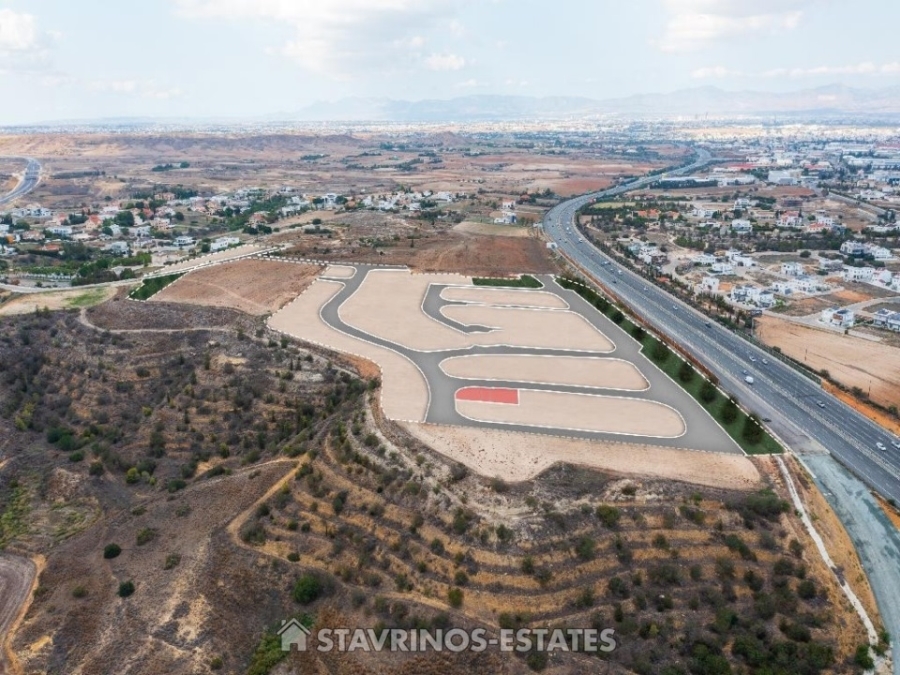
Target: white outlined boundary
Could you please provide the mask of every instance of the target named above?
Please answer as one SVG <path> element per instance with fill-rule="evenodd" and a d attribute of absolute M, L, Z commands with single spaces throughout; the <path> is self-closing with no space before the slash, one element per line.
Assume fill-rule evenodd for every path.
<path fill-rule="evenodd" d="M 708 416 L 724 435 L 740 452 L 744 457 L 767 455 L 752 455 L 746 452 L 739 442 L 733 437 L 706 407 L 689 392 L 671 377 L 644 352 L 645 346 L 617 324 L 620 331 L 638 345 L 638 354 L 652 367 L 681 391 L 689 400 L 694 402 L 701 411 Z M 678 350 L 672 350 L 666 341 L 661 339 L 659 333 L 645 323 L 636 323 L 629 317 L 629 321 L 638 325 L 650 335 L 668 347 L 673 354 L 683 362 L 688 363 L 700 377 L 707 381 L 712 382 L 702 371 L 698 370 L 695 364 L 685 359 Z M 611 321 L 606 315 L 575 291 L 571 289 L 565 289 L 556 278 L 554 282 L 564 290 L 571 290 L 586 303 L 605 318 Z M 606 295 L 605 299 L 621 311 L 622 307 L 617 301 L 611 299 L 597 281 L 596 285 L 601 288 L 600 293 Z M 732 398 L 718 383 L 712 383 L 717 391 L 724 396 L 726 400 Z M 586 284 L 573 280 L 572 283 L 597 293 L 597 291 Z M 739 408 L 749 417 L 751 413 L 739 404 Z M 782 450 L 787 449 L 786 445 L 782 444 Z M 734 454 L 732 453 L 715 453 L 719 454 Z M 576 264 L 576 269 L 581 269 Z M 776 437 L 776 443 L 780 441 Z"/>
<path fill-rule="evenodd" d="M 454 397 L 456 412 L 465 419 L 475 422 L 513 426 L 521 426 L 545 429 L 556 429 L 573 432 L 599 434 L 608 434 L 638 438 L 647 438 L 665 440 L 674 440 L 684 437 L 687 433 L 687 423 L 679 411 L 665 403 L 624 396 L 609 396 L 597 394 L 574 393 L 545 390 L 537 390 L 520 387 L 519 407 L 522 406 L 521 392 L 531 392 L 541 394 L 553 394 L 561 396 L 574 396 L 586 398 L 633 401 L 668 408 L 681 420 L 682 428 L 681 433 L 673 436 L 667 436 L 640 434 L 599 430 L 595 429 L 585 429 L 574 427 L 541 425 L 524 422 L 506 422 L 494 420 L 473 418 L 460 412 L 457 404 L 458 400 Z M 490 403 L 490 402 L 473 402 L 475 403 Z M 464 401 L 472 404 L 473 401 Z"/>
<path fill-rule="evenodd" d="M 454 379 L 468 381 L 501 382 L 517 382 L 522 384 L 577 387 L 597 390 L 622 391 L 635 393 L 648 392 L 653 386 L 635 364 L 625 359 L 599 356 L 555 356 L 539 354 L 472 354 L 462 356 L 451 356 L 439 362 L 439 368 L 446 376 Z M 443 364 L 449 361 L 458 360 L 479 359 L 483 358 L 518 359 L 533 359 L 537 358 L 552 359 L 565 359 L 604 362 L 614 361 L 632 366 L 637 374 L 643 379 L 647 386 L 641 389 L 576 384 L 557 381 L 514 380 L 491 377 L 481 377 L 475 378 L 448 373 Z"/>
<path fill-rule="evenodd" d="M 293 333 L 275 328 L 271 325 L 272 318 L 285 311 L 300 300 L 316 283 L 333 284 L 345 287 L 347 280 L 341 280 L 323 279 L 319 277 L 308 288 L 290 303 L 274 314 L 267 320 L 267 324 L 271 330 L 314 345 L 336 352 L 345 354 L 374 363 L 379 368 L 383 381 L 385 372 L 384 365 L 371 356 L 367 356 L 351 351 L 342 349 Z M 427 395 L 424 417 L 426 418 L 431 404 L 431 388 L 428 379 L 416 363 L 402 354 L 391 348 L 376 344 L 367 340 L 351 335 L 333 326 L 322 317 L 322 313 L 326 305 L 334 299 L 341 289 L 339 289 L 317 309 L 317 314 L 322 325 L 349 339 L 364 343 L 376 348 L 391 352 L 413 365 L 419 373 L 425 384 Z M 384 400 L 384 382 L 382 382 L 379 399 L 382 411 L 385 411 Z M 406 420 L 389 418 L 396 422 L 403 422 L 423 424 L 426 420 Z"/>
<path fill-rule="evenodd" d="M 546 284 L 540 289 L 531 289 L 496 287 L 480 286 L 475 285 L 469 286 L 463 286 L 455 284 L 443 284 L 439 297 L 446 302 L 502 307 L 527 309 L 558 310 L 571 309 L 571 305 L 558 295 L 546 290 Z M 467 290 L 474 289 L 480 292 L 509 292 L 527 294 L 537 294 L 554 298 L 563 303 L 564 307 L 545 307 L 532 304 L 528 305 L 508 304 L 499 304 L 495 302 L 474 300 L 461 300 L 444 297 L 444 291 L 459 289 Z M 440 284 L 431 284 L 431 286 Z"/>

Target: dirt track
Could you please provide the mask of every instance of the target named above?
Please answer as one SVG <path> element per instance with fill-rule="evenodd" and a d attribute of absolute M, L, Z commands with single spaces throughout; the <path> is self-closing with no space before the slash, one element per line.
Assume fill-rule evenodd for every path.
<path fill-rule="evenodd" d="M 30 593 L 36 572 L 36 567 L 32 561 L 26 558 L 4 554 L 0 554 L 0 638 L 2 638 L 2 650 L 0 650 L 0 675 L 15 673 L 13 654 L 8 648 L 9 632 L 19 618 L 21 610 Z"/>

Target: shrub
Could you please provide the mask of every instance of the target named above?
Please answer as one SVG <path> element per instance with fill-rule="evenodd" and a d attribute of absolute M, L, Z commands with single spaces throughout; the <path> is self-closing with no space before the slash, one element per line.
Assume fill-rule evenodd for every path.
<path fill-rule="evenodd" d="M 797 587 L 797 594 L 801 599 L 808 600 L 813 599 L 817 593 L 815 583 L 811 580 L 806 579 L 800 582 Z"/>
<path fill-rule="evenodd" d="M 85 598 L 88 594 L 87 590 L 84 586 L 80 585 L 74 588 L 72 592 L 72 596 L 77 599 Z"/>
<path fill-rule="evenodd" d="M 638 325 L 634 325 L 631 331 L 633 338 L 639 342 L 643 342 L 646 332 L 644 328 Z"/>
<path fill-rule="evenodd" d="M 176 553 L 168 555 L 164 563 L 163 569 L 168 571 L 176 567 L 180 564 L 181 559 L 181 555 Z"/>
<path fill-rule="evenodd" d="M 757 415 L 754 414 L 747 417 L 745 420 L 742 432 L 742 436 L 745 441 L 754 445 L 760 443 L 763 438 L 763 430 Z"/>
<path fill-rule="evenodd" d="M 677 374 L 679 381 L 685 384 L 689 383 L 695 378 L 695 371 L 691 364 L 686 361 L 683 361 Z"/>
<path fill-rule="evenodd" d="M 721 412 L 722 420 L 727 424 L 732 424 L 738 419 L 739 409 L 736 400 L 733 398 L 729 398 L 724 402 Z"/>
<path fill-rule="evenodd" d="M 611 529 L 617 526 L 621 516 L 620 511 L 615 507 L 608 505 L 599 505 L 596 510 L 596 514 L 598 518 L 606 527 Z"/>
<path fill-rule="evenodd" d="M 101 476 L 104 472 L 104 467 L 101 461 L 93 461 L 89 466 L 88 472 L 90 476 Z"/>
<path fill-rule="evenodd" d="M 448 602 L 450 606 L 457 609 L 461 607 L 463 603 L 464 597 L 463 591 L 459 588 L 454 587 L 449 589 L 447 594 Z"/>
<path fill-rule="evenodd" d="M 157 534 L 156 530 L 149 528 L 143 528 L 137 533 L 136 538 L 136 542 L 138 546 L 142 546 L 150 542 L 156 538 Z"/>
<path fill-rule="evenodd" d="M 575 553 L 578 558 L 584 561 L 592 560 L 595 556 L 596 543 L 593 539 L 587 536 L 584 536 L 579 538 L 575 545 Z"/>
<path fill-rule="evenodd" d="M 122 549 L 118 544 L 112 543 L 107 545 L 104 549 L 103 556 L 106 559 L 113 559 L 117 557 L 121 554 Z"/>
<path fill-rule="evenodd" d="M 535 568 L 534 560 L 532 556 L 526 556 L 522 561 L 521 565 L 521 569 L 523 573 L 529 575 L 534 574 Z"/>
<path fill-rule="evenodd" d="M 310 604 L 319 598 L 323 591 L 322 583 L 318 576 L 311 574 L 303 574 L 295 583 L 292 593 L 293 599 L 300 604 L 305 605 Z"/>
<path fill-rule="evenodd" d="M 662 342 L 657 340 L 654 345 L 651 354 L 651 358 L 658 363 L 665 363 L 671 355 L 671 352 L 667 346 Z"/>
<path fill-rule="evenodd" d="M 624 321 L 625 317 L 623 313 L 620 310 L 616 309 L 611 316 L 611 320 L 618 325 Z"/>
<path fill-rule="evenodd" d="M 867 671 L 874 669 L 874 662 L 870 654 L 869 645 L 863 644 L 856 649 L 854 656 L 854 663 L 862 669 Z"/>
<path fill-rule="evenodd" d="M 118 593 L 119 597 L 126 598 L 132 595 L 135 591 L 135 586 L 133 582 L 129 580 L 119 584 Z"/>
<path fill-rule="evenodd" d="M 705 380 L 700 390 L 699 395 L 702 402 L 708 404 L 712 403 L 717 399 L 718 392 L 714 384 L 708 380 Z"/>

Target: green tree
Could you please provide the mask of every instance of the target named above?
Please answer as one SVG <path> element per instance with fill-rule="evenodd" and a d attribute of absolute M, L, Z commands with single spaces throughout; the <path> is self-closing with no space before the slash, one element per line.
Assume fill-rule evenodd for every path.
<path fill-rule="evenodd" d="M 691 364 L 687 361 L 683 361 L 679 369 L 678 374 L 678 378 L 681 382 L 685 384 L 689 383 L 693 380 L 695 376 L 695 372 Z"/>
<path fill-rule="evenodd" d="M 714 384 L 708 380 L 705 380 L 700 390 L 699 395 L 702 401 L 707 404 L 713 403 L 717 396 L 717 390 Z"/>

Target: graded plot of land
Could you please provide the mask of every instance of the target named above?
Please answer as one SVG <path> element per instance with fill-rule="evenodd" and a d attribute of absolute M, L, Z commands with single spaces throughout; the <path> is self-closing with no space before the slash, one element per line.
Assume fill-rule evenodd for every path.
<path fill-rule="evenodd" d="M 167 274 L 172 274 L 189 271 L 199 267 L 208 265 L 214 263 L 220 263 L 252 255 L 264 251 L 263 247 L 250 244 L 187 260 L 163 268 L 162 273 Z"/>
<path fill-rule="evenodd" d="M 767 345 L 779 348 L 787 355 L 817 371 L 827 370 L 831 377 L 848 387 L 858 387 L 869 394 L 872 400 L 885 406 L 900 405 L 900 349 L 864 339 L 802 325 L 766 316 L 759 319 L 757 325 L 757 335 Z"/>
<path fill-rule="evenodd" d="M 442 308 L 441 312 L 446 318 L 468 326 L 486 326 L 497 329 L 490 333 L 479 333 L 471 335 L 475 344 L 490 345 L 506 344 L 529 348 L 549 348 L 590 351 L 600 353 L 609 353 L 615 350 L 613 343 L 579 314 L 570 311 L 493 307 L 477 305 L 449 305 Z"/>
<path fill-rule="evenodd" d="M 470 234 L 507 237 L 527 237 L 531 235 L 531 226 L 506 225 L 469 221 L 465 221 L 453 227 L 453 231 Z"/>
<path fill-rule="evenodd" d="M 299 297 L 270 318 L 268 324 L 271 328 L 295 337 L 324 347 L 367 359 L 377 364 L 382 373 L 382 409 L 388 418 L 398 420 L 425 420 L 429 398 L 428 386 L 421 373 L 412 362 L 395 352 L 348 336 L 329 326 L 321 319 L 320 309 L 332 299 L 343 288 L 343 284 L 318 279 Z"/>
<path fill-rule="evenodd" d="M 441 298 L 451 302 L 477 303 L 498 306 L 509 306 L 554 309 L 569 309 L 568 304 L 561 298 L 555 294 L 532 290 L 513 290 L 502 288 L 479 287 L 465 286 L 466 287 L 452 286 L 441 290 Z"/>
<path fill-rule="evenodd" d="M 252 315 L 261 315 L 278 310 L 305 290 L 320 272 L 320 266 L 254 259 L 245 259 L 195 270 L 166 287 L 150 300 L 156 302 L 175 302 L 237 309 Z"/>
<path fill-rule="evenodd" d="M 38 292 L 26 294 L 12 294 L 8 301 L 0 305 L 0 316 L 7 316 L 33 313 L 40 310 L 58 310 L 86 308 L 99 304 L 108 300 L 116 294 L 116 288 L 107 286 L 102 288 L 80 289 L 76 288 L 71 290 L 47 292 Z"/>
<path fill-rule="evenodd" d="M 357 271 L 355 267 L 342 265 L 329 265 L 321 276 L 336 279 L 350 279 L 354 277 Z"/>
<path fill-rule="evenodd" d="M 649 383 L 634 364 L 624 360 L 608 358 L 568 357 L 549 357 L 525 355 L 474 355 L 447 359 L 441 363 L 441 368 L 447 375 L 459 378 L 588 387 L 632 391 L 643 391 L 649 388 Z"/>
<path fill-rule="evenodd" d="M 474 421 L 566 430 L 616 434 L 654 438 L 677 438 L 685 433 L 686 427 L 683 418 L 673 409 L 656 402 L 630 398 L 518 389 L 518 404 L 509 404 L 467 400 L 457 397 L 456 404 L 457 411 L 465 417 Z"/>
<path fill-rule="evenodd" d="M 465 465 L 479 474 L 516 482 L 533 479 L 559 461 L 626 475 L 670 479 L 718 488 L 746 490 L 760 487 L 760 475 L 752 461 L 741 455 L 698 452 L 631 443 L 592 441 L 554 437 L 511 431 L 413 423 L 401 425 L 414 436 L 440 453 Z"/>

